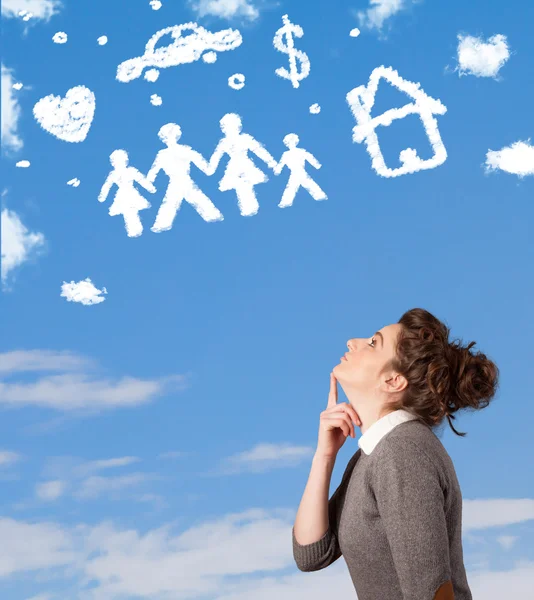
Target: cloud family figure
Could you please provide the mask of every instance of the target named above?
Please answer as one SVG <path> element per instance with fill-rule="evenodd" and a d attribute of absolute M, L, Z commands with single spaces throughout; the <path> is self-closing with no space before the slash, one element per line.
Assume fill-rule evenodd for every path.
<path fill-rule="evenodd" d="M 178 143 L 182 133 L 180 126 L 174 123 L 167 123 L 160 128 L 158 135 L 166 147 L 158 152 L 155 159 L 146 176 L 134 167 L 130 166 L 127 152 L 121 149 L 111 152 L 110 159 L 113 170 L 108 174 L 97 199 L 104 203 L 113 185 L 118 187 L 108 213 L 112 216 L 123 214 L 128 237 L 139 237 L 144 229 L 138 212 L 152 206 L 135 187 L 135 182 L 151 193 L 155 193 L 154 181 L 161 170 L 168 176 L 169 183 L 151 231 L 160 232 L 171 229 L 175 217 L 183 201 L 188 202 L 206 222 L 224 220 L 223 215 L 206 194 L 200 190 L 190 174 L 192 164 L 208 176 L 214 175 L 223 156 L 227 154 L 229 159 L 219 185 L 219 191 L 235 190 L 241 216 L 252 216 L 258 213 L 259 207 L 254 188 L 258 184 L 268 181 L 268 177 L 252 160 L 248 153 L 253 153 L 278 175 L 287 167 L 290 172 L 288 183 L 278 206 L 282 208 L 291 206 L 299 187 L 306 189 L 315 200 L 324 200 L 328 197 L 306 171 L 306 162 L 318 170 L 322 166 L 310 152 L 298 147 L 299 137 L 293 133 L 284 136 L 284 143 L 288 149 L 283 154 L 279 162 L 251 134 L 243 133 L 241 117 L 234 113 L 228 113 L 221 118 L 220 125 L 223 136 L 218 143 L 209 161 L 190 146 Z"/>

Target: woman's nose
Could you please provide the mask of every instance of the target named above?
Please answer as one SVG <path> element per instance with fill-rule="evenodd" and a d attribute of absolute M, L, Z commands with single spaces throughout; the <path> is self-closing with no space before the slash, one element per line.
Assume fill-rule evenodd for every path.
<path fill-rule="evenodd" d="M 352 340 L 348 340 L 347 345 L 347 346 L 350 352 L 351 351 L 353 350 L 353 340 L 351 339 Z"/>

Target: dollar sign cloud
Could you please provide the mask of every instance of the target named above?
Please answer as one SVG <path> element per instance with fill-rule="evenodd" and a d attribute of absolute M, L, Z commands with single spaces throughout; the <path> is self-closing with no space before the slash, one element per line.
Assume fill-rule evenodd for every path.
<path fill-rule="evenodd" d="M 295 48 L 293 36 L 300 38 L 304 33 L 302 27 L 293 23 L 289 20 L 288 15 L 283 15 L 282 19 L 284 24 L 275 34 L 273 41 L 274 49 L 289 55 L 289 71 L 284 67 L 279 68 L 274 72 L 279 76 L 290 80 L 294 88 L 298 88 L 301 80 L 307 77 L 310 71 L 310 62 L 306 53 Z"/>

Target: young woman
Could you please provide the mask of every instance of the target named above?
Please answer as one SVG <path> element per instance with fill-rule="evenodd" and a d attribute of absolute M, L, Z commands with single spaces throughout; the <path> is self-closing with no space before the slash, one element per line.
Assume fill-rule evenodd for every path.
<path fill-rule="evenodd" d="M 343 554 L 359 600 L 472 600 L 464 566 L 461 534 L 462 497 L 453 462 L 433 430 L 447 418 L 454 433 L 461 436 L 452 425 L 453 413 L 464 408 L 480 409 L 488 405 L 498 386 L 499 369 L 484 354 L 471 352 L 472 342 L 465 346 L 448 341 L 449 328 L 426 310 L 416 308 L 406 312 L 397 323 L 385 326 L 368 339 L 357 338 L 347 341 L 348 351 L 333 370 L 327 409 L 321 413 L 318 440 L 310 474 L 293 526 L 293 555 L 300 571 L 315 571 L 328 567 Z M 349 461 L 339 486 L 328 501 L 329 484 L 337 454 L 349 435 L 355 438 L 354 425 L 360 427 L 359 449 Z M 337 380 L 350 402 L 337 404 Z"/>

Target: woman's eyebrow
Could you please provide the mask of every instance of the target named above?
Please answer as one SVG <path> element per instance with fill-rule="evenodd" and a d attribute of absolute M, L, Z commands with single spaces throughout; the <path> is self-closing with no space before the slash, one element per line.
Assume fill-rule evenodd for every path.
<path fill-rule="evenodd" d="M 383 334 L 379 331 L 378 331 L 374 333 L 376 334 L 374 335 L 380 336 L 381 340 L 381 347 L 385 346 L 384 345 L 384 341 Z"/>

